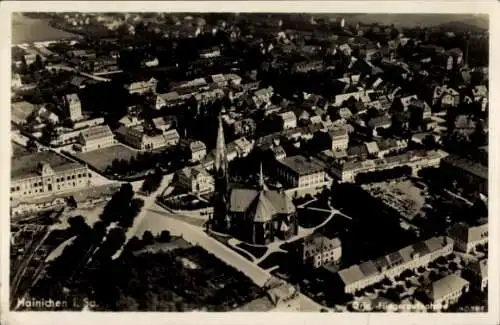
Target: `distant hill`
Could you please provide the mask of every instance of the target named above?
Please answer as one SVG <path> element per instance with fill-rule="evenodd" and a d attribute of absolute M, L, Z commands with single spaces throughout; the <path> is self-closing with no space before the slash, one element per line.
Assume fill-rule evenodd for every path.
<path fill-rule="evenodd" d="M 489 24 L 487 15 L 463 14 L 349 14 L 341 15 L 337 14 L 332 16 L 342 16 L 346 18 L 346 23 L 351 24 L 361 23 L 368 24 L 377 23 L 385 25 L 393 24 L 397 27 L 413 27 L 420 26 L 424 27 L 439 26 L 443 26 L 446 28 L 457 28 L 461 29 L 466 28 L 473 28 L 488 29 Z"/>

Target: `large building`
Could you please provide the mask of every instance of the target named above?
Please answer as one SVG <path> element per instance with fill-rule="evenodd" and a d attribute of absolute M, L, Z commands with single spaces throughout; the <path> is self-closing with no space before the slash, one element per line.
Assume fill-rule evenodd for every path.
<path fill-rule="evenodd" d="M 255 244 L 268 244 L 277 238 L 287 239 L 297 234 L 298 228 L 295 206 L 284 190 L 269 190 L 265 184 L 261 166 L 259 187 L 255 188 L 230 188 L 228 177 L 228 165 L 227 154 L 221 118 L 219 118 L 219 129 L 217 138 L 214 168 L 215 172 L 215 204 L 213 222 L 213 227 L 218 231 L 225 232 L 247 242 Z"/>
<path fill-rule="evenodd" d="M 81 103 L 79 98 L 77 94 L 73 93 L 74 94 L 69 94 L 64 97 L 65 107 L 67 111 L 67 115 L 70 120 L 74 122 L 75 121 L 81 120 L 83 118 L 82 114 Z"/>
<path fill-rule="evenodd" d="M 447 309 L 451 305 L 457 303 L 460 297 L 469 290 L 469 282 L 462 278 L 454 274 L 451 274 L 434 282 L 427 287 L 425 291 L 433 306 L 434 310 L 440 310 Z"/>
<path fill-rule="evenodd" d="M 488 223 L 483 224 L 475 226 L 469 226 L 464 223 L 456 223 L 449 228 L 447 232 L 450 237 L 454 240 L 455 244 L 455 249 L 462 252 L 469 253 L 473 252 L 478 245 L 485 245 L 488 241 Z"/>
<path fill-rule="evenodd" d="M 51 151 L 44 151 L 17 157 L 13 157 L 11 161 L 11 179 L 10 194 L 11 200 L 19 200 L 70 191 L 85 188 L 91 185 L 91 174 L 87 167 L 79 163 L 70 160 Z"/>
<path fill-rule="evenodd" d="M 420 151 L 415 150 L 396 155 L 382 158 L 359 161 L 353 161 L 332 165 L 331 172 L 342 182 L 355 182 L 356 176 L 361 173 L 366 173 L 379 171 L 404 166 L 410 166 L 415 175 L 420 169 L 430 167 L 439 167 L 441 160 L 448 155 L 446 152 L 440 150 Z"/>
<path fill-rule="evenodd" d="M 461 157 L 454 155 L 450 155 L 442 160 L 441 164 L 441 168 L 445 174 L 450 176 L 453 179 L 465 185 L 472 187 L 484 195 L 488 195 L 488 167 Z"/>
<path fill-rule="evenodd" d="M 353 293 L 381 281 L 386 277 L 393 278 L 399 275 L 404 271 L 410 269 L 414 270 L 422 266 L 428 265 L 432 261 L 441 256 L 445 256 L 449 254 L 453 251 L 453 239 L 446 237 L 433 237 L 429 239 L 406 247 L 382 257 L 351 266 L 338 272 L 339 275 L 344 284 L 344 289 L 345 293 Z"/>
<path fill-rule="evenodd" d="M 291 188 L 299 188 L 319 186 L 324 186 L 326 177 L 324 165 L 320 161 L 313 158 L 306 157 L 298 155 L 300 156 L 295 156 L 287 157 L 277 162 L 277 175 L 280 182 L 285 186 Z"/>
<path fill-rule="evenodd" d="M 116 141 L 114 135 L 106 124 L 101 126 L 97 126 L 91 127 L 82 131 L 79 136 L 79 145 L 76 146 L 79 151 L 86 152 L 109 147 L 115 145 Z"/>

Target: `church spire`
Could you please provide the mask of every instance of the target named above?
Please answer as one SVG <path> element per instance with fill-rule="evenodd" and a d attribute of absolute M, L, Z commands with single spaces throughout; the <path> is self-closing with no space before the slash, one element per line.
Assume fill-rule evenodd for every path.
<path fill-rule="evenodd" d="M 260 164 L 259 182 L 259 188 L 263 190 L 266 190 L 267 188 L 265 184 L 263 170 L 262 161 Z"/>
<path fill-rule="evenodd" d="M 218 119 L 219 122 L 217 138 L 216 143 L 215 164 L 215 168 L 216 172 L 222 171 L 225 173 L 227 172 L 227 168 L 228 164 L 227 159 L 225 139 L 224 134 L 222 120 L 221 116 L 219 116 Z"/>

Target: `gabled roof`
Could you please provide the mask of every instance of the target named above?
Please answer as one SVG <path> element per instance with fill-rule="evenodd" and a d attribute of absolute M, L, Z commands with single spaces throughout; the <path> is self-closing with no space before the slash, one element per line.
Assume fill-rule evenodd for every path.
<path fill-rule="evenodd" d="M 432 283 L 427 289 L 427 295 L 434 301 L 441 299 L 445 297 L 449 294 L 456 291 L 460 290 L 467 285 L 469 282 L 458 276 L 454 274 L 451 274 L 447 276 Z"/>
<path fill-rule="evenodd" d="M 289 214 L 295 212 L 295 207 L 292 201 L 284 191 L 265 190 L 241 189 L 232 189 L 230 197 L 230 212 L 244 212 L 252 217 L 254 222 L 265 222 L 270 220 L 277 214 Z"/>

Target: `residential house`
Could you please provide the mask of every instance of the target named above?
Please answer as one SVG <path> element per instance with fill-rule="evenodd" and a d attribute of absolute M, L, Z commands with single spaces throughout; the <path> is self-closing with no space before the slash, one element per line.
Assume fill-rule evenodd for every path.
<path fill-rule="evenodd" d="M 118 122 L 120 125 L 127 127 L 133 127 L 142 125 L 144 122 L 145 121 L 141 119 L 136 116 L 132 115 L 125 115 L 125 116 L 121 118 Z"/>
<path fill-rule="evenodd" d="M 170 92 L 156 95 L 155 108 L 157 110 L 159 110 L 164 107 L 171 107 L 176 106 L 183 102 L 178 92 L 174 91 Z"/>
<path fill-rule="evenodd" d="M 141 95 L 150 92 L 155 93 L 156 91 L 158 81 L 154 78 L 152 78 L 146 81 L 138 81 L 127 84 L 125 84 L 125 87 L 129 94 L 137 94 Z"/>
<path fill-rule="evenodd" d="M 286 130 L 296 128 L 297 126 L 297 118 L 294 112 L 293 111 L 288 111 L 277 115 L 280 119 L 282 130 Z"/>
<path fill-rule="evenodd" d="M 193 162 L 200 161 L 206 156 L 207 152 L 206 145 L 202 142 L 198 140 L 186 139 L 182 138 L 179 143 L 182 150 L 186 153 L 189 160 Z"/>
<path fill-rule="evenodd" d="M 250 141 L 245 138 L 244 136 L 233 141 L 236 150 L 238 155 L 238 157 L 245 157 L 252 151 L 254 144 L 254 140 Z"/>
<path fill-rule="evenodd" d="M 384 116 L 375 117 L 371 118 L 368 122 L 368 126 L 372 129 L 373 136 L 378 136 L 378 129 L 382 128 L 383 129 L 387 129 L 391 127 L 392 123 L 391 117 L 387 115 L 382 115 Z"/>
<path fill-rule="evenodd" d="M 373 260 L 371 260 L 342 269 L 337 273 L 344 285 L 344 292 L 352 294 L 356 292 L 381 281 L 386 278 L 393 278 L 399 275 L 406 270 L 414 270 L 427 265 L 441 256 L 449 255 L 453 250 L 453 240 L 446 237 L 433 237 L 405 247 L 399 250 Z"/>
<path fill-rule="evenodd" d="M 469 226 L 463 222 L 459 222 L 452 225 L 447 231 L 448 235 L 454 240 L 455 244 L 455 249 L 462 252 L 469 253 L 474 252 L 477 246 L 485 244 L 488 242 L 488 223 L 483 224 L 475 226 Z"/>
<path fill-rule="evenodd" d="M 305 238 L 298 243 L 296 250 L 298 257 L 303 264 L 310 265 L 315 268 L 318 268 L 329 263 L 336 263 L 340 261 L 342 254 L 341 240 L 337 237 L 332 237 L 324 234 L 314 233 L 313 234 Z"/>
<path fill-rule="evenodd" d="M 200 165 L 192 167 L 186 167 L 182 169 L 177 172 L 177 180 L 180 186 L 186 189 L 191 193 L 202 194 L 213 193 L 214 189 L 214 178 Z"/>
<path fill-rule="evenodd" d="M 336 128 L 338 129 L 333 129 L 328 131 L 329 136 L 331 140 L 331 150 L 334 151 L 343 151 L 347 150 L 349 142 L 349 136 L 346 128 Z"/>
<path fill-rule="evenodd" d="M 432 304 L 433 308 L 436 310 L 444 310 L 448 309 L 450 305 L 457 303 L 460 297 L 465 293 L 469 291 L 469 285 L 470 285 L 468 281 L 454 274 L 451 274 L 434 282 L 427 287 L 425 291 Z"/>

